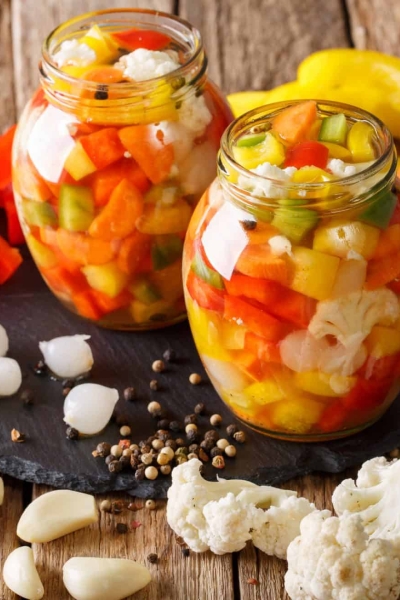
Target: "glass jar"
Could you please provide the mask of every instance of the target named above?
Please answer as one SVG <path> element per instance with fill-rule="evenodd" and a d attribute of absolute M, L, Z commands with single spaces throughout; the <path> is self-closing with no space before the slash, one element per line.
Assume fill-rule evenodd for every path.
<path fill-rule="evenodd" d="M 199 199 L 216 174 L 216 158 L 222 133 L 233 117 L 221 93 L 207 77 L 207 61 L 199 32 L 188 23 L 176 17 L 156 11 L 123 9 L 90 13 L 74 19 L 55 29 L 44 42 L 40 67 L 41 86 L 26 107 L 19 124 L 13 151 L 13 182 L 19 216 L 29 249 L 47 285 L 63 304 L 72 311 L 105 327 L 131 330 L 163 327 L 182 320 L 186 316 L 181 277 L 183 241 L 191 215 Z"/>
<path fill-rule="evenodd" d="M 186 303 L 192 332 L 200 357 L 217 392 L 237 417 L 253 428 L 271 436 L 295 441 L 315 441 L 343 437 L 367 427 L 381 416 L 399 392 L 400 358 L 400 208 L 398 199 L 391 191 L 395 175 L 396 155 L 391 135 L 385 126 L 370 114 L 347 105 L 317 102 L 317 121 L 336 114 L 345 114 L 347 126 L 362 122 L 372 127 L 375 158 L 357 173 L 334 178 L 327 168 L 310 178 L 310 167 L 281 170 L 276 168 L 272 176 L 262 175 L 260 169 L 248 170 L 239 165 L 233 156 L 240 138 L 248 159 L 248 136 L 261 135 L 262 139 L 278 115 L 297 102 L 273 104 L 247 113 L 232 123 L 223 136 L 218 165 L 218 176 L 198 204 L 189 226 L 184 249 L 184 278 Z M 272 142 L 286 145 L 271 127 Z M 332 149 L 344 156 L 351 155 L 346 147 Z M 331 168 L 344 166 L 340 158 Z M 317 136 L 311 127 L 309 139 Z"/>

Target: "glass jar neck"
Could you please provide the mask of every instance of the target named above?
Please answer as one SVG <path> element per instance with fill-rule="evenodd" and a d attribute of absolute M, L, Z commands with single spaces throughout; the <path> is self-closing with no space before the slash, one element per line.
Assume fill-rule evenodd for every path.
<path fill-rule="evenodd" d="M 227 129 L 222 137 L 220 151 L 218 157 L 218 177 L 226 196 L 245 210 L 251 208 L 269 211 L 280 206 L 283 200 L 294 203 L 297 207 L 317 209 L 326 216 L 342 214 L 359 206 L 366 206 L 380 194 L 392 189 L 396 175 L 397 161 L 396 151 L 391 134 L 382 122 L 369 113 L 351 106 L 333 102 L 317 101 L 320 113 L 327 116 L 342 112 L 349 121 L 363 120 L 373 126 L 376 135 L 377 157 L 371 165 L 355 174 L 350 176 L 323 181 L 299 183 L 272 177 L 261 175 L 243 167 L 234 160 L 233 147 L 241 136 L 261 127 L 265 127 L 265 123 L 297 101 L 272 104 L 254 110 L 236 119 Z"/>
<path fill-rule="evenodd" d="M 107 120 L 112 119 L 112 110 L 117 114 L 124 110 L 147 107 L 147 111 L 157 112 L 157 108 L 172 100 L 178 103 L 187 97 L 198 92 L 204 84 L 207 74 L 207 59 L 199 32 L 187 22 L 177 17 L 158 11 L 135 9 L 99 11 L 87 14 L 66 22 L 54 30 L 45 41 L 42 48 L 42 59 L 39 65 L 41 85 L 47 98 L 51 103 L 64 110 L 73 111 L 78 107 L 89 109 L 95 120 L 101 119 L 101 114 L 107 113 Z M 179 68 L 163 76 L 144 81 L 132 82 L 107 83 L 107 99 L 96 99 L 95 95 L 101 85 L 97 82 L 82 79 L 72 76 L 58 68 L 52 57 L 59 49 L 62 41 L 80 38 L 95 24 L 107 32 L 116 31 L 120 32 L 134 28 L 155 31 L 167 34 L 182 52 L 185 59 Z"/>

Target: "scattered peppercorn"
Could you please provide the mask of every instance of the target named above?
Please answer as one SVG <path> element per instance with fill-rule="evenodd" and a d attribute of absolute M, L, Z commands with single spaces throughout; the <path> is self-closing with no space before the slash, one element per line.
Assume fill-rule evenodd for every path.
<path fill-rule="evenodd" d="M 130 458 L 132 454 L 132 450 L 129 448 L 125 448 L 122 453 L 122 456 L 127 457 L 129 457 Z"/>
<path fill-rule="evenodd" d="M 105 458 L 106 457 L 110 454 L 111 449 L 111 445 L 110 444 L 106 442 L 102 442 L 97 445 L 96 450 L 98 454 L 98 456 Z"/>
<path fill-rule="evenodd" d="M 228 445 L 225 449 L 225 453 L 227 456 L 231 458 L 235 457 L 237 452 L 236 447 L 232 445 Z"/>
<path fill-rule="evenodd" d="M 173 348 L 169 348 L 163 352 L 163 357 L 166 362 L 174 362 L 172 361 L 176 360 L 176 353 Z"/>
<path fill-rule="evenodd" d="M 136 391 L 134 387 L 128 387 L 124 389 L 123 394 L 125 401 L 130 402 L 134 401 L 136 398 Z"/>
<path fill-rule="evenodd" d="M 199 403 L 195 406 L 194 411 L 196 415 L 199 415 L 204 414 L 205 410 L 205 404 L 203 403 Z"/>
<path fill-rule="evenodd" d="M 158 429 L 162 429 L 166 430 L 168 429 L 170 424 L 170 420 L 168 419 L 160 419 L 162 420 L 158 421 L 157 426 Z"/>
<path fill-rule="evenodd" d="M 207 438 L 200 443 L 200 448 L 203 449 L 204 452 L 209 453 L 211 450 L 215 445 L 214 440 L 210 438 Z"/>
<path fill-rule="evenodd" d="M 39 360 L 37 364 L 33 367 L 34 374 L 40 377 L 46 377 L 48 373 L 48 369 L 46 364 L 45 364 L 43 360 Z"/>
<path fill-rule="evenodd" d="M 157 380 L 153 379 L 154 380 L 151 380 L 149 385 L 151 390 L 156 391 L 159 389 L 159 385 Z"/>
<path fill-rule="evenodd" d="M 95 90 L 94 98 L 97 100 L 104 100 L 108 99 L 108 95 L 107 86 L 105 85 L 99 85 L 97 88 L 96 92 Z"/>
<path fill-rule="evenodd" d="M 187 425 L 192 424 L 196 424 L 198 423 L 198 419 L 196 414 L 194 413 L 192 414 L 186 415 L 184 419 L 184 424 Z"/>
<path fill-rule="evenodd" d="M 209 461 L 209 457 L 207 453 L 205 452 L 203 448 L 200 448 L 199 453 L 198 451 L 198 456 L 200 460 L 204 463 Z"/>
<path fill-rule="evenodd" d="M 189 453 L 198 453 L 198 452 L 200 448 L 199 444 L 194 443 L 190 445 L 188 449 L 189 451 Z"/>
<path fill-rule="evenodd" d="M 146 499 L 145 505 L 146 509 L 151 510 L 155 510 L 156 508 L 156 502 L 152 499 L 148 499 L 147 501 Z"/>
<path fill-rule="evenodd" d="M 110 449 L 110 453 L 116 458 L 120 458 L 122 454 L 122 448 L 118 445 L 113 445 Z"/>
<path fill-rule="evenodd" d="M 117 523 L 116 528 L 117 533 L 122 534 L 123 534 L 127 533 L 128 529 L 127 525 L 124 523 Z"/>
<path fill-rule="evenodd" d="M 147 560 L 152 564 L 156 564 L 158 561 L 158 555 L 154 553 L 150 553 L 147 557 Z"/>
<path fill-rule="evenodd" d="M 122 511 L 124 507 L 124 503 L 122 501 L 118 500 L 114 501 L 112 501 L 111 506 L 111 512 L 114 514 L 120 514 Z"/>
<path fill-rule="evenodd" d="M 258 580 L 257 580 L 254 578 L 248 578 L 247 581 L 248 584 L 253 585 L 258 585 Z"/>
<path fill-rule="evenodd" d="M 157 463 L 161 466 L 165 465 L 169 463 L 171 459 L 169 458 L 167 454 L 161 453 L 157 456 Z"/>
<path fill-rule="evenodd" d="M 221 415 L 217 414 L 213 414 L 210 418 L 210 424 L 214 427 L 218 427 L 220 426 L 222 422 L 222 418 Z"/>
<path fill-rule="evenodd" d="M 198 430 L 198 429 L 197 425 L 193 423 L 188 423 L 185 428 L 185 432 L 188 433 L 192 431 L 197 432 Z"/>
<path fill-rule="evenodd" d="M 115 457 L 110 454 L 110 455 L 105 458 L 105 463 L 107 466 L 112 462 L 118 460 Z"/>
<path fill-rule="evenodd" d="M 235 424 L 231 424 L 227 426 L 226 431 L 229 437 L 233 437 L 235 433 L 236 433 L 240 430 L 238 428 Z"/>
<path fill-rule="evenodd" d="M 239 222 L 245 231 L 249 231 L 254 230 L 257 226 L 257 221 L 253 220 L 243 220 Z"/>
<path fill-rule="evenodd" d="M 164 446 L 164 442 L 158 438 L 152 441 L 152 447 L 156 450 L 161 450 Z"/>
<path fill-rule="evenodd" d="M 62 393 L 63 397 L 65 397 L 70 393 L 71 389 L 72 388 L 63 388 Z"/>
<path fill-rule="evenodd" d="M 189 444 L 196 443 L 199 441 L 200 437 L 197 431 L 197 430 L 190 429 L 187 433 L 186 436 L 189 443 Z"/>
<path fill-rule="evenodd" d="M 160 454 L 161 455 L 165 455 L 170 459 L 168 460 L 172 460 L 175 454 L 173 448 L 169 447 L 165 447 L 161 449 Z"/>
<path fill-rule="evenodd" d="M 115 461 L 110 462 L 108 466 L 109 472 L 112 473 L 117 473 L 122 471 L 123 465 L 117 460 L 113 460 Z"/>
<path fill-rule="evenodd" d="M 190 552 L 189 548 L 182 548 L 182 553 L 183 557 L 187 558 L 188 557 L 190 556 Z"/>
<path fill-rule="evenodd" d="M 175 452 L 175 456 L 183 455 L 187 456 L 188 452 L 188 448 L 186 447 L 179 447 Z"/>
<path fill-rule="evenodd" d="M 120 428 L 120 435 L 123 437 L 128 437 L 131 433 L 131 429 L 129 426 L 125 425 Z"/>
<path fill-rule="evenodd" d="M 139 451 L 139 446 L 136 444 L 131 444 L 130 447 L 130 449 L 132 452 Z"/>
<path fill-rule="evenodd" d="M 34 403 L 34 395 L 33 391 L 29 389 L 25 389 L 21 394 L 21 396 L 20 397 L 24 405 L 33 405 Z"/>
<path fill-rule="evenodd" d="M 176 441 L 172 439 L 167 439 L 165 443 L 165 447 L 169 447 L 173 450 L 176 450 L 177 446 L 178 448 Z"/>
<path fill-rule="evenodd" d="M 129 421 L 129 419 L 128 415 L 121 413 L 119 414 L 117 414 L 115 420 L 117 425 L 120 426 L 124 426 L 128 425 Z"/>
<path fill-rule="evenodd" d="M 201 383 L 202 379 L 200 375 L 196 373 L 192 373 L 189 377 L 189 382 L 193 385 L 198 385 Z"/>
<path fill-rule="evenodd" d="M 130 462 L 132 469 L 135 469 L 139 466 L 140 462 L 140 458 L 132 454 L 130 458 Z"/>
<path fill-rule="evenodd" d="M 135 472 L 135 476 L 136 480 L 140 481 L 144 480 L 145 477 L 144 470 L 138 468 Z"/>
<path fill-rule="evenodd" d="M 223 456 L 217 455 L 212 459 L 212 466 L 218 469 L 221 469 L 225 468 L 225 462 Z"/>
<path fill-rule="evenodd" d="M 152 466 L 148 466 L 145 470 L 145 472 L 144 473 L 146 478 L 150 480 L 155 480 L 158 476 L 158 471 L 156 467 Z"/>
<path fill-rule="evenodd" d="M 145 453 L 140 456 L 140 458 L 141 462 L 145 465 L 151 465 L 153 461 L 153 455 L 149 452 L 150 453 Z"/>
<path fill-rule="evenodd" d="M 176 457 L 176 461 L 177 465 L 179 465 L 183 463 L 186 463 L 188 459 L 187 458 L 185 455 L 179 455 Z"/>
<path fill-rule="evenodd" d="M 169 475 L 171 472 L 171 467 L 168 463 L 168 465 L 162 465 L 160 468 L 160 472 L 164 475 Z"/>
<path fill-rule="evenodd" d="M 126 468 L 129 464 L 130 466 L 130 458 L 131 457 L 122 455 L 119 460 L 119 461 L 122 465 L 122 468 Z"/>
<path fill-rule="evenodd" d="M 12 429 L 11 432 L 11 438 L 12 442 L 21 443 L 25 442 L 26 438 L 25 434 L 20 432 L 16 429 Z"/>
<path fill-rule="evenodd" d="M 155 372 L 160 373 L 164 371 L 165 369 L 165 363 L 161 360 L 155 360 L 152 364 L 152 370 Z"/>
<path fill-rule="evenodd" d="M 163 431 L 163 432 L 158 434 L 158 438 L 166 444 L 167 441 L 171 438 L 171 434 L 167 431 Z"/>
<path fill-rule="evenodd" d="M 176 420 L 172 421 L 171 420 L 169 427 L 170 430 L 176 433 L 182 431 L 183 427 L 183 424 L 180 422 Z"/>
<path fill-rule="evenodd" d="M 230 445 L 230 443 L 227 439 L 223 438 L 220 438 L 216 443 L 217 447 L 221 449 L 221 450 L 225 450 L 226 447 Z"/>
<path fill-rule="evenodd" d="M 241 444 L 245 442 L 246 440 L 246 436 L 245 432 L 240 430 L 241 431 L 238 431 L 233 434 L 233 439 L 234 437 L 235 441 Z"/>
<path fill-rule="evenodd" d="M 148 412 L 153 416 L 157 416 L 160 410 L 161 410 L 161 406 L 158 402 L 154 401 L 152 401 L 148 404 L 147 408 Z"/>
<path fill-rule="evenodd" d="M 399 448 L 395 448 L 395 449 L 389 452 L 390 459 L 391 458 L 398 458 L 400 456 L 400 452 Z"/>
<path fill-rule="evenodd" d="M 186 442 L 183 438 L 177 438 L 175 441 L 177 446 L 179 447 L 184 446 L 185 446 Z"/>
<path fill-rule="evenodd" d="M 71 440 L 75 440 L 79 439 L 79 431 L 76 429 L 72 427 L 67 427 L 66 431 L 66 435 L 67 439 Z"/>
<path fill-rule="evenodd" d="M 103 500 L 100 504 L 100 510 L 103 512 L 110 512 L 111 510 L 111 501 L 109 500 Z"/>
<path fill-rule="evenodd" d="M 216 446 L 215 446 L 211 449 L 210 454 L 211 458 L 213 458 L 217 456 L 222 456 L 223 452 L 221 449 Z"/>
<path fill-rule="evenodd" d="M 220 437 L 219 434 L 216 430 L 208 430 L 204 435 L 204 439 L 206 440 L 210 439 L 214 442 L 214 446 Z"/>

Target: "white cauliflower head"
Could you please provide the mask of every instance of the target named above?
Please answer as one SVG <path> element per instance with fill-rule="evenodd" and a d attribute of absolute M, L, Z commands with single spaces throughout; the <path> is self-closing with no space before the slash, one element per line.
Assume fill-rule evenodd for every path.
<path fill-rule="evenodd" d="M 367 533 L 372 538 L 380 538 L 392 540 L 400 548 L 400 460 L 387 461 L 384 457 L 378 457 L 365 462 L 360 470 L 356 481 L 349 479 L 345 480 L 335 489 L 332 499 L 334 508 L 337 514 L 341 515 L 348 511 L 359 515 Z"/>
<path fill-rule="evenodd" d="M 220 480 L 216 482 L 209 482 L 202 478 L 200 471 L 202 464 L 199 460 L 193 459 L 176 467 L 172 473 L 172 484 L 168 491 L 167 522 L 177 535 L 183 538 L 186 544 L 195 552 L 203 552 L 210 549 L 217 554 L 241 550 L 252 537 L 253 530 L 260 528 L 267 519 L 268 511 L 262 510 L 273 505 L 277 506 L 285 499 L 296 494 L 295 492 L 283 490 L 268 486 L 258 486 L 245 480 Z"/>
<path fill-rule="evenodd" d="M 395 546 L 390 541 L 379 539 L 369 540 L 359 515 L 347 514 L 340 517 L 333 517 L 326 511 L 315 511 L 304 518 L 300 526 L 301 533 L 289 546 L 287 554 L 288 558 L 288 570 L 285 577 L 285 588 L 291 600 L 396 600 L 400 593 L 400 563 Z"/>
<path fill-rule="evenodd" d="M 303 518 L 315 510 L 315 505 L 311 503 L 305 498 L 298 498 L 292 496 L 283 500 L 279 506 L 271 506 L 266 513 L 267 518 L 264 524 L 259 528 L 255 529 L 252 535 L 252 539 L 255 546 L 262 551 L 269 555 L 274 555 L 285 560 L 288 546 L 300 533 L 300 524 Z"/>

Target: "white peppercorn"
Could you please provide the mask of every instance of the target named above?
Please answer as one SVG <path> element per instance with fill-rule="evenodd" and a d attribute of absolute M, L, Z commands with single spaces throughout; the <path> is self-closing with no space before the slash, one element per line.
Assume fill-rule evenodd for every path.
<path fill-rule="evenodd" d="M 161 360 L 155 360 L 152 364 L 152 370 L 159 373 L 164 371 L 165 369 L 165 363 Z"/>
<path fill-rule="evenodd" d="M 227 446 L 231 445 L 230 444 L 230 443 L 227 439 L 223 438 L 220 438 L 216 443 L 217 447 L 222 450 L 225 450 Z"/>
<path fill-rule="evenodd" d="M 164 447 L 164 443 L 163 441 L 159 439 L 156 439 L 152 441 L 152 446 L 155 450 L 159 451 L 160 450 Z"/>
<path fill-rule="evenodd" d="M 153 415 L 157 415 L 161 409 L 161 406 L 159 402 L 155 401 L 151 401 L 148 405 L 147 408 L 149 413 Z"/>
<path fill-rule="evenodd" d="M 121 446 L 117 445 L 113 445 L 110 450 L 110 454 L 116 458 L 120 458 L 122 455 L 122 450 Z"/>
<path fill-rule="evenodd" d="M 236 447 L 232 445 L 228 445 L 225 449 L 225 453 L 228 457 L 232 457 L 236 456 L 237 450 L 236 452 Z"/>
<path fill-rule="evenodd" d="M 155 480 L 158 476 L 158 471 L 156 467 L 152 466 L 148 466 L 145 470 L 144 473 L 146 478 L 150 480 Z"/>
<path fill-rule="evenodd" d="M 156 508 L 156 502 L 152 499 L 147 499 L 145 503 L 145 507 L 149 510 L 155 510 Z"/>
<path fill-rule="evenodd" d="M 166 455 L 169 459 L 170 460 L 172 460 L 175 454 L 174 449 L 168 446 L 166 447 L 165 447 L 160 450 L 160 454 L 162 454 Z"/>
<path fill-rule="evenodd" d="M 168 455 L 164 453 L 160 453 L 157 457 L 157 462 L 160 466 L 168 464 L 170 461 L 171 460 Z"/>
<path fill-rule="evenodd" d="M 125 425 L 120 428 L 120 435 L 123 437 L 128 437 L 131 433 L 131 429 L 129 426 Z"/>
<path fill-rule="evenodd" d="M 221 415 L 217 414 L 213 414 L 210 418 L 210 424 L 214 427 L 218 427 L 220 426 L 222 422 L 222 418 Z"/>
<path fill-rule="evenodd" d="M 198 385 L 201 383 L 202 379 L 200 375 L 196 373 L 192 373 L 189 377 L 189 382 L 193 385 Z"/>
<path fill-rule="evenodd" d="M 151 465 L 153 461 L 153 455 L 150 453 L 144 453 L 146 454 L 142 454 L 140 458 L 142 463 L 146 465 Z"/>
<path fill-rule="evenodd" d="M 185 426 L 185 432 L 188 433 L 191 431 L 197 432 L 198 430 L 198 429 L 197 425 L 193 423 L 190 423 Z"/>
<path fill-rule="evenodd" d="M 169 475 L 171 472 L 171 467 L 168 463 L 168 465 L 162 465 L 160 468 L 160 472 L 164 475 Z"/>

